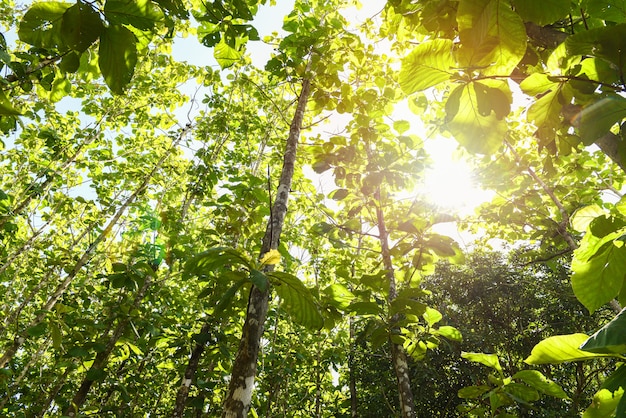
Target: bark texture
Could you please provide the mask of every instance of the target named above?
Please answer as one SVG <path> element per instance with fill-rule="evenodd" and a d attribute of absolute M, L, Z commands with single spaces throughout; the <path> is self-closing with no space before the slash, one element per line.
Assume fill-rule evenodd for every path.
<path fill-rule="evenodd" d="M 246 317 L 239 346 L 237 355 L 233 364 L 228 394 L 224 404 L 222 418 L 242 418 L 246 416 L 250 408 L 252 394 L 256 373 L 257 363 L 260 347 L 260 342 L 263 332 L 269 304 L 269 289 L 261 290 L 254 285 L 250 292 Z M 262 243 L 261 257 L 270 250 L 278 248 L 279 240 L 287 210 L 288 199 L 294 172 L 297 148 L 307 103 L 310 92 L 310 79 L 303 79 L 301 92 L 297 102 L 297 106 L 292 120 L 284 153 L 284 160 L 275 201 L 271 209 L 271 214 Z M 274 267 L 268 264 L 265 271 L 270 271 Z"/>

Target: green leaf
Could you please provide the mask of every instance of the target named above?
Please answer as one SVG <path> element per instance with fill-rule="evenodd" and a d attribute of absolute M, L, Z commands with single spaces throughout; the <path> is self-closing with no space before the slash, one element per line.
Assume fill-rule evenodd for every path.
<path fill-rule="evenodd" d="M 269 286 L 269 282 L 267 276 L 262 272 L 258 270 L 254 269 L 253 268 L 250 272 L 250 281 L 258 288 L 263 292 L 265 292 Z"/>
<path fill-rule="evenodd" d="M 425 310 L 430 309 L 424 303 L 408 298 L 396 297 L 390 304 L 389 314 L 394 315 L 400 313 L 407 315 L 414 315 L 418 317 L 425 314 Z"/>
<path fill-rule="evenodd" d="M 473 82 L 458 87 L 453 91 L 446 103 L 446 127 L 459 143 L 472 153 L 485 154 L 492 154 L 501 146 L 508 126 L 504 118 L 509 113 L 510 93 L 506 84 L 499 83 L 498 86 L 504 89 L 495 88 L 481 82 Z"/>
<path fill-rule="evenodd" d="M 283 300 L 282 306 L 296 322 L 310 329 L 318 330 L 322 328 L 324 324 L 324 319 L 320 313 L 314 300 L 309 290 L 296 276 L 283 272 L 272 272 L 267 275 L 276 281 L 274 288 L 279 297 Z"/>
<path fill-rule="evenodd" d="M 572 228 L 578 232 L 585 232 L 590 223 L 599 216 L 606 215 L 606 211 L 602 209 L 598 204 L 588 205 L 577 210 L 576 211 L 571 218 L 571 222 Z"/>
<path fill-rule="evenodd" d="M 453 44 L 452 40 L 446 39 L 437 39 L 424 42 L 418 46 L 402 60 L 402 64 L 399 76 L 399 85 L 406 94 L 410 94 L 423 90 L 450 79 L 451 75 L 454 74 L 453 68 L 457 66 L 453 56 Z"/>
<path fill-rule="evenodd" d="M 227 44 L 223 38 L 214 48 L 214 57 L 222 69 L 228 68 L 234 64 L 241 59 L 241 54 L 235 49 Z"/>
<path fill-rule="evenodd" d="M 103 29 L 103 25 L 98 13 L 89 5 L 80 1 L 66 10 L 63 16 L 61 26 L 61 34 L 65 43 L 75 51 L 84 52 L 98 39 Z"/>
<path fill-rule="evenodd" d="M 620 230 L 609 234 L 600 239 L 588 233 L 583 237 L 580 247 L 575 251 L 571 266 L 573 273 L 571 279 L 574 292 L 577 298 L 591 313 L 618 295 L 623 284 L 626 270 L 626 248 L 621 241 L 614 241 L 624 233 Z"/>
<path fill-rule="evenodd" d="M 67 355 L 71 357 L 87 357 L 90 355 L 88 350 L 83 347 L 79 346 L 73 346 L 67 351 Z"/>
<path fill-rule="evenodd" d="M 607 418 L 615 416 L 615 410 L 623 395 L 624 389 L 621 389 L 615 392 L 612 392 L 606 389 L 602 389 L 595 393 L 593 399 L 592 404 L 583 412 L 582 418 Z"/>
<path fill-rule="evenodd" d="M 213 312 L 217 315 L 221 314 L 231 302 L 234 296 L 241 287 L 246 284 L 250 282 L 248 278 L 245 278 L 233 283 L 220 299 Z"/>
<path fill-rule="evenodd" d="M 65 43 L 61 33 L 61 29 L 63 16 L 66 11 L 73 4 L 58 2 L 39 2 L 32 5 L 24 15 L 19 26 L 18 35 L 20 40 L 34 46 L 42 48 L 57 48 L 64 50 Z"/>
<path fill-rule="evenodd" d="M 127 24 L 142 30 L 149 30 L 154 28 L 155 24 L 163 21 L 163 13 L 159 7 L 150 0 L 107 0 L 105 4 L 104 11 L 106 17 L 112 24 L 120 25 Z"/>
<path fill-rule="evenodd" d="M 610 62 L 616 66 L 618 72 L 622 72 L 626 67 L 626 24 L 617 24 L 619 25 L 605 26 L 579 32 L 566 38 L 565 44 L 568 54 L 575 56 L 589 56 L 601 58 Z"/>
<path fill-rule="evenodd" d="M 327 302 L 331 305 L 339 309 L 343 310 L 347 308 L 355 297 L 353 293 L 341 284 L 336 283 L 331 285 L 330 285 L 323 290 L 323 293 L 328 297 Z"/>
<path fill-rule="evenodd" d="M 16 109 L 15 109 L 7 97 L 5 93 L 1 88 L 0 91 L 0 117 L 1 115 L 10 116 L 16 116 L 22 114 Z"/>
<path fill-rule="evenodd" d="M 350 192 L 349 191 L 348 189 L 337 189 L 330 193 L 329 197 L 334 200 L 341 200 L 348 196 Z"/>
<path fill-rule="evenodd" d="M 547 395 L 562 399 L 570 399 L 559 385 L 553 381 L 547 378 L 540 372 L 536 370 L 523 370 L 514 374 L 511 378 L 519 380 Z"/>
<path fill-rule="evenodd" d="M 613 392 L 621 387 L 626 389 L 626 364 L 622 364 L 621 366 L 607 377 L 602 384 L 601 388 L 609 390 Z"/>
<path fill-rule="evenodd" d="M 394 121 L 393 126 L 396 131 L 400 134 L 402 134 L 408 130 L 410 129 L 410 122 L 409 122 L 405 120 L 396 120 L 398 121 Z"/>
<path fill-rule="evenodd" d="M 528 405 L 532 402 L 537 401 L 540 397 L 538 392 L 534 389 L 527 386 L 523 384 L 517 383 L 510 383 L 503 387 L 504 392 L 511 396 L 516 402 Z"/>
<path fill-rule="evenodd" d="M 524 56 L 526 49 L 527 36 L 524 24 L 520 16 L 511 9 L 508 0 L 465 0 L 460 2 L 457 12 L 457 18 L 459 34 L 461 45 L 457 55 L 462 67 L 469 67 L 477 69 L 485 75 L 507 76 L 513 71 Z"/>
<path fill-rule="evenodd" d="M 47 329 L 47 325 L 44 321 L 34 326 L 30 327 L 26 330 L 27 334 L 32 337 L 37 337 L 42 335 L 46 333 Z"/>
<path fill-rule="evenodd" d="M 423 314 L 424 319 L 427 323 L 431 327 L 441 320 L 443 316 L 439 311 L 433 308 L 427 307 L 426 307 L 425 311 Z"/>
<path fill-rule="evenodd" d="M 583 2 L 586 13 L 596 18 L 612 22 L 619 23 L 626 21 L 626 3 L 622 0 L 587 0 Z"/>
<path fill-rule="evenodd" d="M 476 386 L 470 386 L 462 388 L 458 392 L 458 397 L 462 399 L 478 399 L 484 394 L 491 390 L 491 387 L 486 385 L 478 385 Z"/>
<path fill-rule="evenodd" d="M 575 334 L 552 336 L 540 342 L 533 348 L 529 357 L 524 360 L 527 364 L 539 365 L 537 364 L 557 364 L 565 362 L 584 360 L 600 357 L 606 357 L 606 355 L 598 354 L 580 350 L 579 348 L 588 338 L 587 334 L 579 333 Z"/>
<path fill-rule="evenodd" d="M 478 353 L 466 352 L 462 352 L 461 357 L 466 359 L 470 361 L 480 363 L 494 369 L 502 374 L 502 369 L 497 355 L 495 354 Z"/>
<path fill-rule="evenodd" d="M 579 126 L 580 135 L 584 143 L 592 143 L 599 138 L 610 131 L 611 127 L 620 122 L 626 117 L 626 98 L 616 95 L 608 95 L 584 107 L 577 118 L 577 122 Z"/>
<path fill-rule="evenodd" d="M 97 368 L 92 368 L 86 373 L 86 377 L 88 380 L 95 381 L 99 381 L 103 380 L 106 376 L 106 374 L 105 370 Z"/>
<path fill-rule="evenodd" d="M 192 275 L 200 276 L 215 273 L 226 266 L 241 266 L 249 270 L 251 269 L 251 263 L 245 256 L 236 250 L 228 247 L 215 247 L 196 255 L 185 263 L 184 274 L 185 277 Z"/>
<path fill-rule="evenodd" d="M 595 353 L 610 354 L 619 354 L 626 353 L 626 310 L 623 310 L 607 324 L 591 336 L 580 348 L 583 350 Z"/>
<path fill-rule="evenodd" d="M 132 78 L 137 60 L 136 39 L 133 33 L 124 27 L 117 25 L 112 25 L 103 30 L 100 41 L 98 62 L 100 70 L 107 84 L 113 93 L 118 94 L 123 94 L 125 88 Z"/>
<path fill-rule="evenodd" d="M 525 22 L 533 22 L 541 26 L 551 24 L 560 20 L 568 16 L 570 12 L 571 0 L 513 0 L 512 3 L 515 7 L 515 11 L 520 15 Z"/>
<path fill-rule="evenodd" d="M 347 307 L 346 312 L 350 312 L 360 316 L 373 315 L 378 315 L 382 313 L 381 307 L 375 302 L 354 302 Z"/>
<path fill-rule="evenodd" d="M 58 351 L 61 347 L 62 343 L 62 333 L 60 328 L 58 324 L 54 322 L 50 323 L 51 336 L 53 344 L 53 347 Z"/>
<path fill-rule="evenodd" d="M 456 328 L 452 326 L 441 326 L 437 329 L 432 331 L 433 335 L 438 335 L 446 338 L 451 341 L 462 342 L 463 338 L 462 333 Z"/>

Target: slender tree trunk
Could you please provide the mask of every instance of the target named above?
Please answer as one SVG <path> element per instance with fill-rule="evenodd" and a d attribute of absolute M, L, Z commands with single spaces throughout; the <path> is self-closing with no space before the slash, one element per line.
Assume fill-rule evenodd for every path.
<path fill-rule="evenodd" d="M 403 418 L 416 418 L 416 413 L 414 403 L 414 399 L 410 383 L 407 356 L 403 346 L 395 343 L 390 339 L 392 361 L 397 379 L 401 414 Z M 388 300 L 390 304 L 397 296 L 397 291 L 394 270 L 391 258 L 388 239 L 388 233 L 385 222 L 379 188 L 376 192 L 375 197 L 377 201 L 376 212 L 383 263 L 386 272 L 386 276 L 389 281 L 389 291 Z M 395 324 L 401 317 L 397 314 L 391 318 L 391 327 L 390 333 L 399 332 L 399 328 Z"/>
<path fill-rule="evenodd" d="M 88 377 L 90 373 L 99 370 L 104 370 L 108 361 L 108 358 L 126 329 L 131 317 L 127 316 L 119 321 L 113 333 L 110 337 L 107 343 L 104 351 L 99 352 L 82 382 L 78 390 L 75 394 L 70 405 L 66 410 L 64 415 L 70 417 L 76 417 L 78 413 L 83 405 L 92 386 L 95 381 Z M 141 302 L 152 282 L 150 276 L 147 276 L 143 285 L 136 295 L 133 301 L 132 307 L 137 308 Z"/>
<path fill-rule="evenodd" d="M 247 311 L 237 355 L 233 364 L 228 394 L 224 404 L 222 418 L 241 418 L 246 417 L 250 407 L 256 372 L 258 355 L 269 304 L 269 287 L 263 291 L 252 285 L 249 297 Z M 277 249 L 287 210 L 288 199 L 295 167 L 297 147 L 305 111 L 310 92 L 310 79 L 304 79 L 294 116 L 292 120 L 284 154 L 284 160 L 276 197 L 263 240 L 260 257 L 273 249 Z M 270 271 L 274 267 L 269 265 L 265 267 Z"/>
<path fill-rule="evenodd" d="M 350 401 L 351 409 L 351 418 L 358 418 L 358 401 L 356 383 L 356 378 L 354 368 L 355 359 L 354 361 L 355 344 L 354 346 L 355 338 L 355 333 L 353 319 L 352 317 L 349 317 L 349 330 L 350 350 L 348 356 L 349 380 Z"/>
<path fill-rule="evenodd" d="M 182 417 L 192 382 L 195 376 L 199 363 L 201 357 L 206 347 L 206 342 L 197 342 L 191 354 L 187 367 L 186 367 L 181 385 L 178 390 L 176 398 L 175 405 L 172 415 L 172 418 L 178 418 Z M 200 332 L 200 336 L 208 335 L 211 329 L 211 325 L 209 323 L 205 323 Z M 203 338 L 199 341 L 204 341 L 207 339 Z"/>

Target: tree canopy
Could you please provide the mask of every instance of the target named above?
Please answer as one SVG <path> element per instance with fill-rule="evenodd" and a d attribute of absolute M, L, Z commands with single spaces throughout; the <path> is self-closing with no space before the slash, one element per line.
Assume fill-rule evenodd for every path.
<path fill-rule="evenodd" d="M 389 0 L 376 6 L 342 1 L 296 0 L 290 13 L 276 17 L 276 32 L 261 38 L 255 17 L 260 9 L 277 7 L 272 0 L 161 0 L 35 1 L 24 5 L 0 0 L 0 383 L 0 415 L 10 417 L 84 416 L 267 417 L 469 416 L 474 417 L 549 416 L 618 417 L 626 415 L 625 333 L 626 277 L 625 131 L 626 107 L 626 2 L 586 0 Z M 433 142 L 455 141 L 476 182 L 496 196 L 464 217 L 430 199 L 423 190 Z M 215 67 L 174 60 L 177 38 L 193 37 L 197 51 L 214 56 Z M 441 232 L 441 224 L 452 224 L 478 238 L 468 245 Z M 253 62 L 248 52 L 262 42 L 274 49 L 268 62 Z"/>

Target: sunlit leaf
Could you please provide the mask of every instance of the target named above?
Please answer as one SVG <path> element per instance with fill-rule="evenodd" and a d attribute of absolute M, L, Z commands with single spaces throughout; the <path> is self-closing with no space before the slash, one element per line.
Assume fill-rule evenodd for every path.
<path fill-rule="evenodd" d="M 418 46 L 407 56 L 402 61 L 402 65 L 399 77 L 399 83 L 403 91 L 407 94 L 409 94 L 426 89 L 449 79 L 454 72 L 453 69 L 456 65 L 455 61 L 452 54 L 453 50 L 453 44 L 451 40 L 445 39 L 437 39 L 424 42 Z"/>
<path fill-rule="evenodd" d="M 459 3 L 457 18 L 461 47 L 457 55 L 461 65 L 480 70 L 483 74 L 507 76 L 515 69 L 525 53 L 526 49 L 527 36 L 524 23 L 519 15 L 513 11 L 506 0 L 466 0 Z"/>
<path fill-rule="evenodd" d="M 496 371 L 503 372 L 497 355 L 495 354 L 478 353 L 466 352 L 462 352 L 461 357 L 466 359 L 470 361 L 480 363 L 496 370 Z"/>
<path fill-rule="evenodd" d="M 623 395 L 624 390 L 623 388 L 613 392 L 606 389 L 602 389 L 594 394 L 593 400 L 590 406 L 583 412 L 582 418 L 608 418 L 614 416 L 615 410 Z"/>
<path fill-rule="evenodd" d="M 587 228 L 592 221 L 599 216 L 605 215 L 606 211 L 602 209 L 598 204 L 594 204 L 592 205 L 586 206 L 577 210 L 571 218 L 571 223 L 573 229 L 579 232 L 585 232 Z"/>
<path fill-rule="evenodd" d="M 446 103 L 446 127 L 452 134 L 456 140 L 470 152 L 481 154 L 492 154 L 500 147 L 503 142 L 507 127 L 504 117 L 508 114 L 510 102 L 506 92 L 498 88 L 494 88 L 478 82 L 474 82 L 457 87 L 451 94 Z"/>
<path fill-rule="evenodd" d="M 562 399 L 570 399 L 559 385 L 553 381 L 547 378 L 540 372 L 536 370 L 523 370 L 516 373 L 512 376 L 513 379 L 520 380 L 532 387 L 550 396 Z"/>
<path fill-rule="evenodd" d="M 589 233 L 584 236 L 579 248 L 575 251 L 571 266 L 573 273 L 571 279 L 574 292 L 577 298 L 591 313 L 618 295 L 623 285 L 626 269 L 626 248 L 622 242 L 613 242 L 623 234 L 620 230 L 609 234 L 600 239 Z"/>
<path fill-rule="evenodd" d="M 214 48 L 214 57 L 222 69 L 228 68 L 234 64 L 241 59 L 241 54 L 237 50 L 226 43 L 223 38 Z"/>
<path fill-rule="evenodd" d="M 4 91 L 0 89 L 0 115 L 8 115 L 6 116 L 15 115 L 19 115 L 21 114 L 11 103 L 7 97 Z"/>
<path fill-rule="evenodd" d="M 566 362 L 584 360 L 600 357 L 606 357 L 602 354 L 597 354 L 581 350 L 578 348 L 589 338 L 586 334 L 578 333 L 577 334 L 561 335 L 550 337 L 540 342 L 533 348 L 530 356 L 523 361 L 529 364 L 556 364 Z"/>
<path fill-rule="evenodd" d="M 463 341 L 463 337 L 461 333 L 457 328 L 450 326 L 441 326 L 437 329 L 432 331 L 433 334 L 441 336 L 453 341 L 461 342 Z"/>
<path fill-rule="evenodd" d="M 279 264 L 281 259 L 281 255 L 279 251 L 276 249 L 271 249 L 263 255 L 259 261 L 261 265 L 275 265 Z"/>

